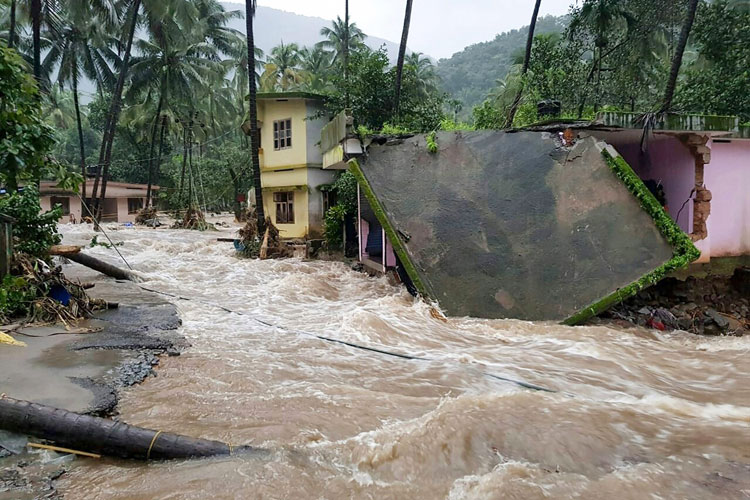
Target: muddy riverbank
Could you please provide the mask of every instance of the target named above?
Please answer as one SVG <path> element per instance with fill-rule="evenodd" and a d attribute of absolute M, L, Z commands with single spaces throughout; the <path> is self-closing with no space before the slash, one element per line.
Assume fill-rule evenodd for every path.
<path fill-rule="evenodd" d="M 64 265 L 64 272 L 69 279 L 96 284 L 89 292 L 92 297 L 119 303 L 119 308 L 96 313 L 94 318 L 79 323 L 69 330 L 60 325 L 22 329 L 13 336 L 26 343 L 26 347 L 6 347 L 0 350 L 0 392 L 15 398 L 37 402 L 77 412 L 98 415 L 116 415 L 119 396 L 123 390 L 156 374 L 155 369 L 162 355 L 178 355 L 188 345 L 177 331 L 180 321 L 176 307 L 157 294 L 145 291 L 130 282 L 117 282 L 73 263 Z M 21 439 L 0 432 L 0 498 L 58 498 L 54 483 L 71 465 L 73 457 L 45 451 L 28 450 Z M 13 449 L 12 456 L 4 446 Z M 71 333 L 76 331 L 89 331 L 89 333 Z"/>

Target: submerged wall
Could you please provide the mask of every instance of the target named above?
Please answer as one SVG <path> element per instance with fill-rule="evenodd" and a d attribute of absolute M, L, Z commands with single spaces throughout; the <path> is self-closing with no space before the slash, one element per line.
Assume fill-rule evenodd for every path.
<path fill-rule="evenodd" d="M 497 318 L 510 317 L 534 320 L 564 320 L 606 298 L 672 259 L 674 251 L 652 219 L 620 179 L 601 152 L 605 145 L 592 137 L 582 138 L 569 148 L 561 144 L 557 134 L 538 132 L 505 133 L 496 131 L 438 133 L 438 153 L 428 153 L 424 136 L 407 139 L 400 144 L 372 146 L 365 164 L 353 168 L 364 188 L 380 207 L 373 207 L 385 222 L 395 247 L 419 289 L 438 301 L 449 315 Z"/>

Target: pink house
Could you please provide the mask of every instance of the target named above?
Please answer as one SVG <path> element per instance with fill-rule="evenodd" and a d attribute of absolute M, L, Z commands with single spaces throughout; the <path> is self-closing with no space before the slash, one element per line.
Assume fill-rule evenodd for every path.
<path fill-rule="evenodd" d="M 106 196 L 104 200 L 102 222 L 134 222 L 137 214 L 145 205 L 147 186 L 142 184 L 134 184 L 108 181 L 107 185 Z M 77 194 L 65 191 L 56 187 L 54 182 L 42 181 L 40 188 L 40 203 L 43 211 L 49 210 L 57 204 L 61 205 L 63 214 L 61 222 L 79 222 L 89 214 L 83 212 L 81 200 Z M 86 182 L 86 193 L 92 193 L 94 180 L 89 178 Z M 152 186 L 153 190 L 158 191 L 160 186 Z"/>
<path fill-rule="evenodd" d="M 634 125 L 635 113 L 604 113 L 599 116 L 592 134 L 613 145 L 652 191 L 657 190 L 670 215 L 691 238 L 701 252 L 700 262 L 708 262 L 713 258 L 750 256 L 750 136 L 748 128 L 739 126 L 737 117 L 711 117 L 695 115 L 670 116 L 646 137 L 642 145 L 643 132 L 640 126 Z"/>

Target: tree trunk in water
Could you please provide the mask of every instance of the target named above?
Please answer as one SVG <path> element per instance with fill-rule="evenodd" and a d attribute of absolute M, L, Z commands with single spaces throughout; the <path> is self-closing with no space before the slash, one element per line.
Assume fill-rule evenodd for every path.
<path fill-rule="evenodd" d="M 238 198 L 240 193 L 240 179 L 232 167 L 228 167 L 228 171 L 231 177 L 234 190 L 234 200 L 233 204 L 234 206 L 235 222 L 241 222 L 241 218 L 242 214 L 240 202 Z"/>
<path fill-rule="evenodd" d="M 127 270 L 122 269 L 107 263 L 82 252 L 72 254 L 66 255 L 64 256 L 68 259 L 113 278 L 121 280 L 137 281 L 134 274 Z"/>
<path fill-rule="evenodd" d="M 181 174 L 178 203 L 180 208 L 184 207 L 183 198 L 185 177 L 187 161 L 187 153 L 188 155 L 187 146 L 187 128 L 183 128 L 183 159 L 182 163 Z"/>
<path fill-rule="evenodd" d="M 695 18 L 699 0 L 690 0 L 687 13 L 673 59 L 669 78 L 665 93 L 663 104 L 660 113 L 669 112 L 671 108 L 677 81 L 683 58 L 684 53 L 688 40 Z"/>
<path fill-rule="evenodd" d="M 536 0 L 536 1 L 530 24 L 525 51 L 524 64 L 523 62 L 521 77 L 525 76 L 530 65 L 531 54 L 532 50 L 536 24 L 541 3 L 541 0 Z M 515 97 L 507 116 L 504 128 L 508 128 L 512 126 L 516 114 L 522 97 L 524 84 L 522 79 L 521 85 Z"/>
<path fill-rule="evenodd" d="M 31 0 L 32 35 L 33 39 L 33 74 L 38 84 L 40 82 L 41 72 L 41 49 L 40 42 L 41 19 L 42 15 L 41 8 L 41 0 Z"/>
<path fill-rule="evenodd" d="M 153 180 L 153 169 L 155 146 L 157 138 L 157 134 L 159 129 L 158 125 L 160 121 L 164 97 L 164 79 L 163 79 L 158 103 L 151 134 L 151 140 L 149 152 L 148 175 L 146 203 L 146 208 L 151 205 L 152 188 Z"/>
<path fill-rule="evenodd" d="M 160 132 L 159 147 L 156 166 L 156 175 L 157 181 L 160 176 L 161 166 L 161 160 L 163 155 L 164 137 L 166 131 L 167 125 L 167 116 L 165 115 L 162 119 L 161 131 Z M 153 202 L 150 204 L 153 205 Z M 147 205 L 147 207 L 151 205 Z"/>
<path fill-rule="evenodd" d="M 250 130 L 251 144 L 251 152 L 253 179 L 253 184 L 255 192 L 256 211 L 257 217 L 258 232 L 263 233 L 265 226 L 265 217 L 263 203 L 259 157 L 258 131 L 257 124 L 257 97 L 255 79 L 253 76 L 255 64 L 253 20 L 255 14 L 256 4 L 256 0 L 246 0 L 246 22 L 248 54 L 249 108 L 249 118 L 251 122 Z"/>
<path fill-rule="evenodd" d="M 94 203 L 96 207 L 95 216 L 95 222 L 99 221 L 103 204 L 106 194 L 107 177 L 110 163 L 112 146 L 121 109 L 122 94 L 130 60 L 130 54 L 138 17 L 141 0 L 133 0 L 132 5 L 131 19 L 121 68 L 115 88 L 100 151 L 98 171 L 92 191 L 92 199 L 96 199 L 99 194 L 99 201 Z M 101 182 L 101 193 L 97 193 Z"/>
<path fill-rule="evenodd" d="M 29 435 L 42 439 L 52 441 L 59 445 L 82 451 L 123 458 L 147 460 L 181 459 L 254 452 L 258 454 L 265 454 L 266 450 L 245 446 L 234 447 L 224 442 L 193 438 L 176 434 L 141 428 L 112 420 L 79 414 L 44 405 L 4 397 L 0 399 L 0 428 L 11 432 Z"/>
<path fill-rule="evenodd" d="M 193 170 L 193 156 L 192 151 L 193 141 L 192 126 L 189 131 L 188 142 L 188 208 L 192 207 L 193 197 L 193 185 L 194 181 Z"/>
<path fill-rule="evenodd" d="M 81 197 L 84 203 L 86 203 L 86 163 L 85 150 L 79 102 L 77 75 L 73 75 L 72 82 L 74 103 L 76 116 L 78 135 L 79 143 L 80 161 L 81 173 L 83 177 L 83 182 L 81 188 Z"/>
<path fill-rule="evenodd" d="M 397 123 L 398 121 L 400 104 L 401 88 L 405 55 L 407 44 L 413 0 L 407 0 L 400 46 L 397 63 L 396 81 L 395 84 L 394 118 Z"/>
<path fill-rule="evenodd" d="M 8 47 L 13 48 L 15 44 L 16 19 L 16 0 L 11 0 L 10 11 L 9 31 L 8 40 Z"/>

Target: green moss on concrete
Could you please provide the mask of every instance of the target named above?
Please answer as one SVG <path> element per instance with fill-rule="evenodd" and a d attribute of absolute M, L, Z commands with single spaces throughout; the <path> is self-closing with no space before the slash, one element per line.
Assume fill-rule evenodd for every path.
<path fill-rule="evenodd" d="M 685 267 L 700 256 L 700 252 L 693 244 L 688 235 L 683 232 L 624 159 L 620 156 L 614 157 L 604 149 L 603 154 L 608 165 L 619 179 L 625 184 L 628 189 L 639 201 L 642 207 L 653 219 L 657 227 L 673 248 L 673 256 L 668 262 L 648 273 L 639 279 L 604 298 L 592 304 L 564 321 L 565 324 L 574 325 L 586 320 L 604 311 L 613 305 L 620 302 L 657 283 L 670 273 Z"/>
<path fill-rule="evenodd" d="M 426 137 L 426 143 L 428 152 L 433 154 L 438 152 L 437 135 L 435 131 L 431 131 Z"/>
<path fill-rule="evenodd" d="M 423 296 L 433 298 L 425 286 L 404 245 L 388 219 L 382 205 L 375 195 L 360 166 L 356 158 L 349 160 L 349 169 L 356 178 L 375 215 L 382 226 L 394 250 L 394 251 L 418 292 Z"/>

